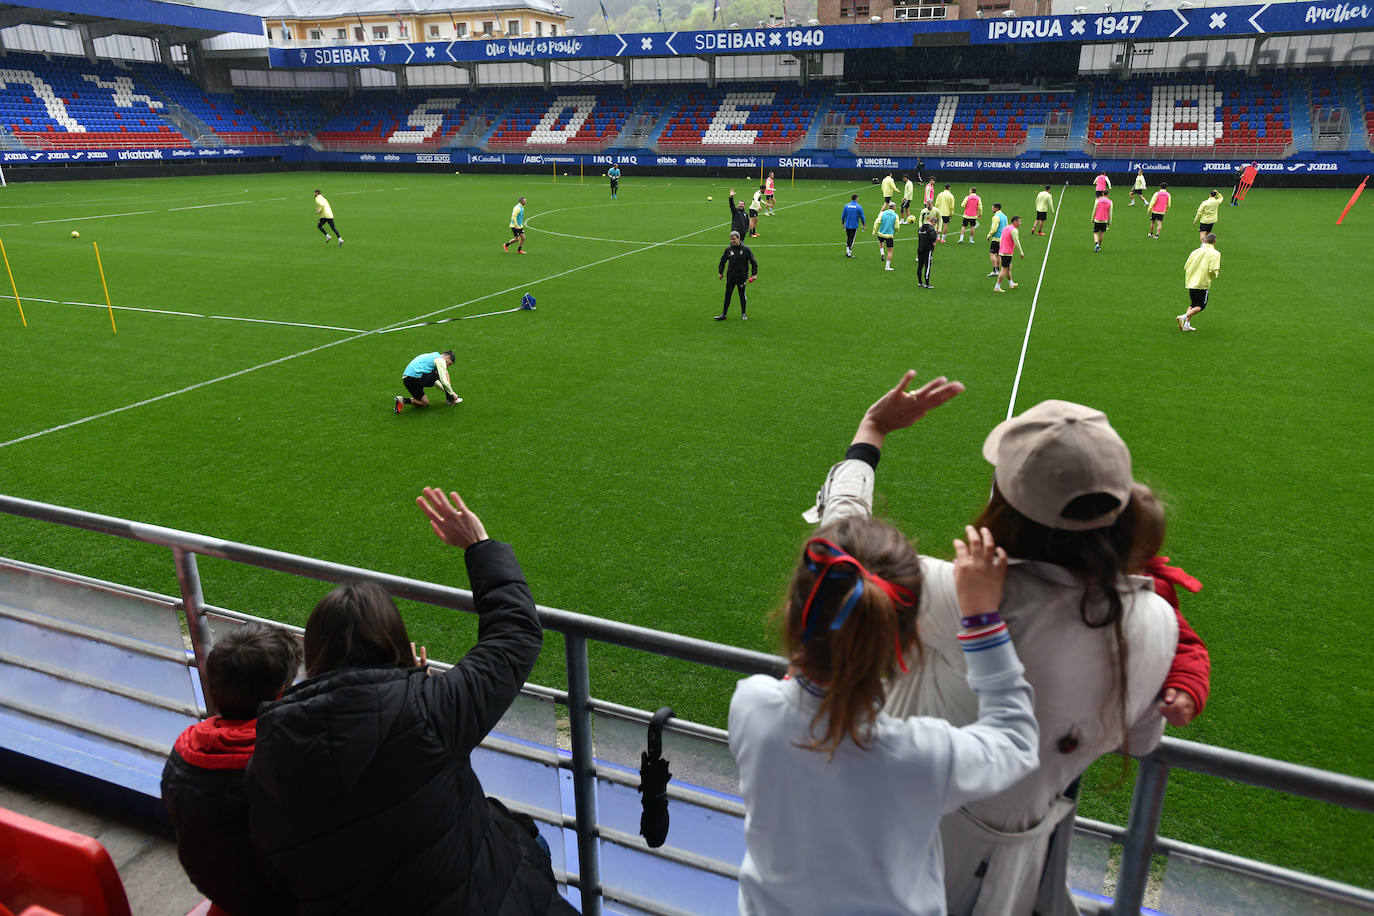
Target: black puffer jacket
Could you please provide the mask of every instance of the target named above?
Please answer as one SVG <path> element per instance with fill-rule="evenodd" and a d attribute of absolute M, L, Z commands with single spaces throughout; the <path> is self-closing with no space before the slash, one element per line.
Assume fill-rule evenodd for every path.
<path fill-rule="evenodd" d="M 466 562 L 480 619 L 478 643 L 448 674 L 433 677 L 418 669 L 340 669 L 309 679 L 289 691 L 259 717 L 256 751 L 246 773 L 253 843 L 261 860 L 292 888 L 302 914 L 394 913 L 499 916 L 575 912 L 557 893 L 548 861 L 531 836 L 489 808 L 468 756 L 511 704 L 541 650 L 542 632 L 528 587 L 510 546 L 489 539 L 467 549 Z"/>

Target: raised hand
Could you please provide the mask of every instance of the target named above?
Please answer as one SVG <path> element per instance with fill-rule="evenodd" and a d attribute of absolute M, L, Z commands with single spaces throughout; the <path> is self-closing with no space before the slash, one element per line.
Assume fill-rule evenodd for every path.
<path fill-rule="evenodd" d="M 1003 549 L 995 545 L 992 534 L 987 528 L 977 529 L 970 525 L 965 528 L 967 542 L 955 538 L 954 581 L 960 612 L 964 618 L 997 612 L 1000 605 L 1007 568 L 1007 556 Z"/>
<path fill-rule="evenodd" d="M 426 487 L 416 501 L 428 519 L 435 534 L 446 544 L 465 549 L 482 540 L 487 539 L 487 535 L 480 519 L 468 509 L 456 490 L 446 496 L 439 488 Z"/>
<path fill-rule="evenodd" d="M 868 408 L 854 437 L 853 443 L 866 443 L 881 447 L 887 434 L 911 426 L 930 411 L 942 405 L 965 390 L 961 382 L 948 380 L 942 376 L 932 379 L 916 390 L 908 392 L 906 388 L 916 376 L 915 370 L 908 370 L 896 386 L 887 392 Z"/>

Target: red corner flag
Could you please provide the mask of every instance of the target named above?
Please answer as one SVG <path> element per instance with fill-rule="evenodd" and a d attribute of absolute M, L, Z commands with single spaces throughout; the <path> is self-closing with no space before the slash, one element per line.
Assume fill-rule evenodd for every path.
<path fill-rule="evenodd" d="M 1357 188 L 1339 217 L 1336 224 L 1340 226 L 1343 220 L 1355 203 L 1364 189 L 1366 184 L 1369 179 L 1367 175 Z"/>

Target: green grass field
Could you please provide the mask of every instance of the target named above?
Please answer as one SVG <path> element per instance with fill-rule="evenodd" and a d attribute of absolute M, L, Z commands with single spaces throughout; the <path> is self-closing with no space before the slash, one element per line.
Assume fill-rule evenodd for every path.
<path fill-rule="evenodd" d="M 1068 188 L 1038 291 L 1048 239 L 1029 235 L 1035 187 L 988 184 L 979 193 L 1026 217 L 1015 293 L 992 294 L 986 245 L 939 247 L 931 292 L 915 287 L 913 231 L 899 233 L 896 272 L 881 271 L 868 236 L 848 261 L 837 216 L 852 190 L 874 217 L 877 188 L 836 182 L 781 183 L 778 216 L 762 220 L 749 321 L 718 321 L 728 181 L 625 177 L 616 202 L 597 178 L 324 173 L 12 185 L 0 195 L 0 232 L 29 324 L 4 300 L 0 465 L 5 493 L 463 586 L 461 558 L 436 544 L 412 500 L 427 483 L 460 490 L 494 537 L 513 542 L 540 603 L 753 648 L 776 649 L 764 618 L 778 600 L 806 527 L 801 517 L 867 404 L 909 367 L 964 380 L 968 393 L 889 443 L 879 476 L 880 507 L 937 556 L 981 506 L 991 475 L 978 450 L 986 431 L 1006 416 L 1025 342 L 1017 409 L 1054 396 L 1104 408 L 1132 448 L 1138 476 L 1166 496 L 1173 512 L 1166 552 L 1207 585 L 1183 610 L 1212 650 L 1214 694 L 1204 715 L 1178 736 L 1374 779 L 1374 711 L 1365 625 L 1374 507 L 1367 432 L 1374 427 L 1366 247 L 1374 214 L 1365 202 L 1334 227 L 1349 192 L 1256 189 L 1242 208 L 1224 208 L 1218 228 L 1223 271 L 1195 334 L 1180 334 L 1173 319 L 1186 303 L 1181 264 L 1198 239 L 1189 222 L 1204 190 L 1179 187 L 1161 241 L 1146 240 L 1144 211 L 1121 200 L 1102 254 L 1091 252 L 1088 188 Z M 1181 773 L 1165 803 L 1165 835 L 1374 887 L 1374 819 Z M 734 677 L 604 648 L 593 650 L 593 692 L 606 698 L 722 725 Z M 109 538 L 0 518 L 3 554 L 175 594 L 169 553 Z M 325 587 L 208 560 L 201 565 L 208 602 L 301 624 Z M 415 353 L 453 347 L 460 407 L 391 412 L 402 369 Z M 409 629 L 437 658 L 456 659 L 475 637 L 472 621 L 407 606 Z M 1125 823 L 1130 787 L 1110 789 L 1120 766 L 1104 763 L 1082 807 L 1086 815 Z M 529 255 L 501 252 L 509 211 L 519 193 L 529 196 Z M 326 246 L 314 227 L 312 188 L 330 197 L 346 246 Z M 562 645 L 554 635 L 533 680 L 558 685 Z M 119 327 L 112 333 L 91 242 L 98 243 Z M 384 333 L 368 332 L 442 318 L 472 319 Z M 512 311 L 526 290 L 538 298 L 537 312 Z"/>

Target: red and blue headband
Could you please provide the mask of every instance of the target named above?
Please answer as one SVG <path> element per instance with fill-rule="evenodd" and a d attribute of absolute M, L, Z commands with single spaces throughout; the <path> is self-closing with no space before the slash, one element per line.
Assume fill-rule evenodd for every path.
<path fill-rule="evenodd" d="M 802 629 L 801 642 L 806 645 L 814 634 L 817 618 L 811 616 L 813 604 L 824 587 L 830 583 L 849 583 L 848 593 L 827 628 L 832 631 L 839 631 L 862 596 L 866 582 L 882 591 L 895 605 L 913 607 L 918 603 L 918 596 L 910 588 L 892 583 L 866 569 L 857 559 L 826 538 L 813 538 L 805 544 L 804 561 L 807 569 L 816 575 L 815 583 L 802 607 L 801 616 Z M 904 662 L 899 631 L 894 637 L 897 658 L 902 671 L 908 671 Z"/>

